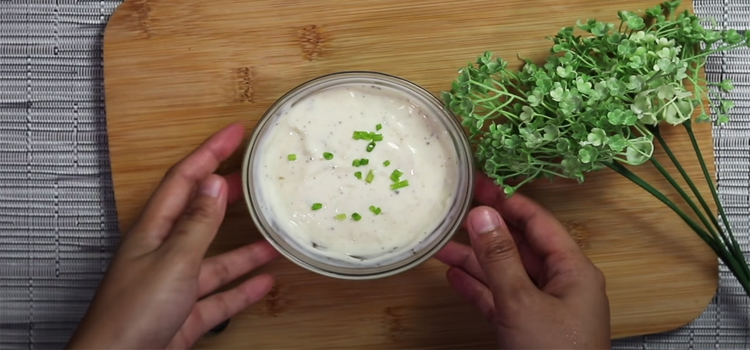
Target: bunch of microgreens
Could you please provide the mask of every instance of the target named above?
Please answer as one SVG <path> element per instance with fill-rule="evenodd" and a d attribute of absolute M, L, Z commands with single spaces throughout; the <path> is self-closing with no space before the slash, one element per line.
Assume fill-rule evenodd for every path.
<path fill-rule="evenodd" d="M 627 11 L 618 11 L 619 25 L 590 19 L 574 26 L 586 33 L 578 34 L 573 26 L 564 28 L 552 39 L 551 54 L 542 66 L 526 60 L 521 71 L 508 70 L 508 62 L 487 52 L 461 70 L 450 91 L 443 94 L 444 101 L 450 110 L 461 117 L 476 147 L 475 156 L 480 169 L 499 184 L 509 196 L 525 184 L 540 177 L 564 177 L 584 182 L 584 173 L 608 167 L 628 178 L 670 207 L 708 244 L 727 265 L 750 296 L 750 268 L 734 236 L 692 130 L 693 115 L 697 123 L 713 121 L 702 104 L 707 93 L 712 98 L 716 124 L 726 123 L 733 103 L 722 98 L 721 92 L 730 92 L 734 87 L 729 79 L 713 85 L 698 75 L 712 53 L 750 46 L 750 30 L 743 35 L 733 30 L 721 31 L 704 28 L 699 18 L 687 11 L 678 12 L 681 1 L 668 1 L 647 10 L 641 15 Z M 683 126 L 688 134 L 725 227 L 725 232 L 693 182 L 679 163 L 659 132 L 659 126 L 665 123 Z M 701 226 L 665 196 L 623 165 L 638 165 L 651 162 L 677 191 L 699 218 Z M 654 139 L 660 144 L 698 200 L 703 212 L 653 156 Z"/>

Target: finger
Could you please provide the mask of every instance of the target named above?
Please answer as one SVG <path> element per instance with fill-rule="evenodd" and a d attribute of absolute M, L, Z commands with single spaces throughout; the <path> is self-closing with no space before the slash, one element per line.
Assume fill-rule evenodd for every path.
<path fill-rule="evenodd" d="M 266 241 L 256 243 L 247 245 L 224 254 L 206 259 L 202 264 L 199 277 L 199 296 L 202 297 L 210 293 L 232 281 L 273 260 L 279 256 L 278 252 Z"/>
<path fill-rule="evenodd" d="M 518 232 L 523 232 L 526 244 L 535 254 L 543 267 L 529 270 L 535 281 L 546 293 L 559 297 L 578 294 L 579 290 L 588 288 L 593 279 L 596 268 L 563 226 L 551 213 L 527 197 L 514 195 L 512 198 L 500 200 L 498 207 L 504 218 L 508 218 L 518 228 Z"/>
<path fill-rule="evenodd" d="M 451 241 L 435 255 L 438 260 L 451 267 L 460 268 L 472 277 L 480 282 L 485 283 L 484 273 L 477 260 L 473 250 L 471 247 Z"/>
<path fill-rule="evenodd" d="M 501 187 L 497 185 L 494 181 L 484 174 L 480 172 L 476 172 L 475 177 L 474 200 L 479 203 L 484 205 L 493 206 L 495 205 L 499 197 L 506 197 Z"/>
<path fill-rule="evenodd" d="M 501 189 L 490 179 L 481 174 L 477 179 L 475 198 L 484 205 L 493 206 L 511 226 L 515 227 L 523 236 L 533 250 L 543 257 L 555 253 L 582 254 L 579 247 L 554 215 L 537 203 L 519 193 L 513 194 L 510 198 L 506 198 Z"/>
<path fill-rule="evenodd" d="M 530 199 L 521 195 L 515 195 L 511 198 L 507 199 L 501 199 L 496 207 L 503 217 L 521 232 L 523 232 L 526 240 L 533 249 L 543 256 L 561 252 L 576 253 L 581 252 L 579 247 L 562 224 L 557 219 L 553 214 Z"/>
<path fill-rule="evenodd" d="M 241 172 L 237 171 L 224 176 L 227 186 L 227 201 L 228 205 L 233 204 L 243 196 L 242 182 L 241 177 Z"/>
<path fill-rule="evenodd" d="M 471 304 L 475 306 L 489 322 L 494 322 L 495 314 L 495 306 L 492 294 L 488 287 L 474 278 L 463 270 L 458 268 L 452 267 L 447 272 L 446 276 L 451 287 L 461 296 Z"/>
<path fill-rule="evenodd" d="M 241 144 L 244 131 L 244 127 L 240 124 L 233 124 L 217 132 L 189 155 L 176 164 L 169 170 L 145 207 L 133 230 L 133 234 L 142 234 L 148 236 L 147 240 L 152 240 L 159 243 L 166 238 L 174 224 L 188 205 L 198 183 L 208 175 L 213 173 L 221 163 L 229 157 Z"/>
<path fill-rule="evenodd" d="M 223 220 L 226 207 L 226 183 L 220 175 L 211 174 L 201 182 L 196 196 L 184 212 L 182 216 L 177 222 L 173 231 L 163 246 L 167 250 L 180 255 L 186 261 L 194 261 L 200 264 L 206 252 L 210 243 L 214 238 Z"/>
<path fill-rule="evenodd" d="M 450 241 L 447 245 L 436 254 L 435 258 L 447 265 L 460 268 L 482 283 L 486 283 L 484 273 L 481 268 L 471 247 L 456 242 Z M 523 239 L 522 235 L 518 234 L 514 229 L 510 228 L 510 230 L 515 242 L 524 267 L 528 274 L 536 285 L 539 286 L 545 281 L 546 276 L 543 268 L 544 261 L 540 259 L 538 255 L 530 249 Z"/>
<path fill-rule="evenodd" d="M 489 207 L 483 206 L 472 209 L 468 217 L 469 234 L 474 252 L 478 262 L 484 272 L 486 283 L 495 296 L 496 307 L 502 307 L 507 303 L 513 303 L 519 300 L 536 289 L 529 277 L 523 265 L 516 245 L 503 220 L 495 210 Z M 504 305 L 496 305 L 500 302 Z"/>
<path fill-rule="evenodd" d="M 210 296 L 198 302 L 191 313 L 186 320 L 181 330 L 186 338 L 186 342 L 190 345 L 194 343 L 203 335 L 222 322 L 232 317 L 247 307 L 261 300 L 271 289 L 274 283 L 273 277 L 269 275 L 259 275 L 249 280 L 230 290 Z"/>
<path fill-rule="evenodd" d="M 533 250 L 526 241 L 524 235 L 520 234 L 518 230 L 513 227 L 509 227 L 509 231 L 510 231 L 515 243 L 525 270 L 537 287 L 538 287 L 544 283 L 546 277 L 544 267 L 544 260 Z"/>
<path fill-rule="evenodd" d="M 542 286 L 545 292 L 558 297 L 564 297 L 569 294 L 574 294 L 579 289 L 588 287 L 595 279 L 597 270 L 593 264 L 583 252 L 567 231 L 551 212 L 527 197 L 516 193 L 508 199 L 490 179 L 483 175 L 477 176 L 476 195 L 477 200 L 494 206 L 517 234 L 521 236 L 524 243 L 535 256 L 537 262 L 533 262 L 529 259 L 524 259 L 524 265 L 538 286 Z M 522 250 L 522 257 L 533 255 Z"/>

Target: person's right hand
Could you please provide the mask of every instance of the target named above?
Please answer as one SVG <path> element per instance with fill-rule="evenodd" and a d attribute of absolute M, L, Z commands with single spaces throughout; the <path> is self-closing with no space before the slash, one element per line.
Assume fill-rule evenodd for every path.
<path fill-rule="evenodd" d="M 472 247 L 451 242 L 435 256 L 450 267 L 447 273 L 449 284 L 461 295 L 477 307 L 496 328 L 500 347 L 510 349 L 607 349 L 611 348 L 609 303 L 606 292 L 604 275 L 585 255 L 558 220 L 548 211 L 528 198 L 517 193 L 507 199 L 501 189 L 485 176 L 478 176 L 475 197 L 483 206 L 475 208 L 469 213 L 466 223 Z"/>

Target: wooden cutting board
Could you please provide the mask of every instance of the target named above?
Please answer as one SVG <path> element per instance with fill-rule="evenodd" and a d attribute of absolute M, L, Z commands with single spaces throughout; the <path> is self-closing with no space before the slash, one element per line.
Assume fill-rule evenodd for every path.
<path fill-rule="evenodd" d="M 550 42 L 544 39 L 580 19 L 615 20 L 617 9 L 637 10 L 653 6 L 657 1 L 515 0 L 501 1 L 433 0 L 284 0 L 127 0 L 112 16 L 105 35 L 105 84 L 111 159 L 120 226 L 125 233 L 167 168 L 224 125 L 241 120 L 251 131 L 262 114 L 276 98 L 300 83 L 323 74 L 346 70 L 375 70 L 407 78 L 437 93 L 449 88 L 459 69 L 487 49 L 515 62 L 516 54 L 539 61 L 547 54 Z M 344 281 L 321 277 L 281 259 L 263 270 L 277 275 L 279 284 L 266 299 L 233 319 L 225 333 L 202 341 L 198 347 L 235 348 L 407 348 L 486 348 L 494 345 L 491 329 L 476 311 L 450 291 L 444 277 L 445 267 L 433 260 L 399 276 L 373 281 Z M 707 306 L 717 287 L 717 261 L 708 248 L 670 210 L 609 170 L 590 175 L 583 186 L 569 181 L 533 184 L 524 190 L 556 213 L 607 277 L 612 314 L 613 338 L 671 330 L 693 320 Z M 233 206 L 210 254 L 219 253 L 261 238 L 242 203 Z M 669 135 L 670 142 L 695 178 L 700 174 L 685 138 Z M 710 126 L 697 128 L 708 161 L 713 165 Z M 646 165 L 640 173 L 663 191 L 669 187 Z M 235 158 L 225 168 L 237 167 L 240 158 Z M 467 241 L 463 231 L 455 239 Z"/>

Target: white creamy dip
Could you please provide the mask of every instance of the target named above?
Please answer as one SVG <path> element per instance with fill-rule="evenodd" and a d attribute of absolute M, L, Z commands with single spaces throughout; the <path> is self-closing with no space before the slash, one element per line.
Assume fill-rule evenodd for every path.
<path fill-rule="evenodd" d="M 437 116 L 427 115 L 401 92 L 380 86 L 357 84 L 350 84 L 322 90 L 302 98 L 290 107 L 281 110 L 269 121 L 268 130 L 258 143 L 258 154 L 252 168 L 256 192 L 261 198 L 260 209 L 287 242 L 308 255 L 335 265 L 364 267 L 379 266 L 408 257 L 442 223 L 452 206 L 457 189 L 459 170 L 458 156 L 449 133 Z M 353 139 L 354 131 L 376 132 L 384 137 L 370 153 L 366 151 L 369 141 Z M 391 174 L 397 169 L 403 173 L 399 179 L 409 181 L 408 187 L 392 190 Z M 370 162 L 366 165 L 354 167 L 353 160 L 364 158 Z M 375 174 L 371 184 L 365 181 L 370 169 Z M 378 216 L 370 210 L 371 205 L 382 210 Z M 354 212 L 362 216 L 358 222 L 352 218 Z M 333 159 L 326 160 L 323 153 L 332 153 Z M 315 203 L 323 204 L 321 209 L 313 210 Z M 297 160 L 290 160 L 288 155 L 295 155 Z M 354 175 L 361 171 L 361 179 Z M 380 123 L 382 130 L 375 130 Z"/>

